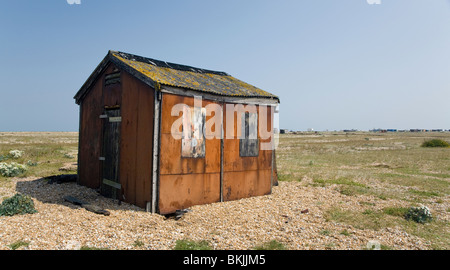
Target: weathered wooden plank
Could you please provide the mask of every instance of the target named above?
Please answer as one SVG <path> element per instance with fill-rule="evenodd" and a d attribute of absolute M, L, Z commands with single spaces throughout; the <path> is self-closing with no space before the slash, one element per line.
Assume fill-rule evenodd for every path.
<path fill-rule="evenodd" d="M 84 204 L 86 204 L 86 202 L 79 200 L 79 199 L 72 196 L 65 196 L 63 199 L 66 201 L 76 205 L 80 205 L 80 206 Z"/>
<path fill-rule="evenodd" d="M 116 188 L 118 184 L 120 186 L 119 169 L 120 147 L 120 136 L 121 138 L 120 130 L 121 122 L 116 122 L 104 121 L 103 146 L 102 157 L 104 157 L 103 165 L 102 178 L 102 187 L 101 191 L 103 195 L 111 198 L 118 199 L 122 199 L 119 197 L 120 193 L 120 188 Z M 106 110 L 106 114 L 108 115 L 108 118 L 120 117 L 121 109 L 114 109 L 112 110 Z"/>
<path fill-rule="evenodd" d="M 121 144 L 120 173 L 123 195 L 123 200 L 131 204 L 135 204 L 136 192 L 136 185 L 135 185 L 137 173 L 136 172 L 137 156 L 136 154 L 138 150 L 137 145 L 138 116 L 139 92 L 138 88 L 134 87 L 134 79 L 126 72 L 122 72 L 122 84 L 125 90 L 122 93 L 122 119 L 123 119 L 121 128 L 122 136 Z"/>
<path fill-rule="evenodd" d="M 121 189 L 121 184 L 117 182 L 111 180 L 105 179 L 104 178 L 102 183 L 109 186 L 119 190 Z"/>
<path fill-rule="evenodd" d="M 98 206 L 91 204 L 85 202 L 80 200 L 77 198 L 70 196 L 66 196 L 65 195 L 64 200 L 73 204 L 78 205 L 84 208 L 89 211 L 93 212 L 97 214 L 100 214 L 108 216 L 110 215 L 110 212 Z"/>
<path fill-rule="evenodd" d="M 79 184 L 92 188 L 99 188 L 101 183 L 101 164 L 98 158 L 100 155 L 101 148 L 102 120 L 98 117 L 103 113 L 102 88 L 103 90 L 102 80 L 97 80 L 92 86 L 92 88 L 83 99 L 80 109 L 80 114 L 81 118 L 79 139 L 79 162 L 78 166 L 79 170 Z"/>
<path fill-rule="evenodd" d="M 151 183 L 152 183 L 153 143 L 153 126 L 154 104 L 154 90 L 145 84 L 135 79 L 136 80 L 135 85 L 139 90 L 138 114 L 137 141 L 137 151 L 135 187 L 136 193 L 135 203 L 139 206 L 145 209 L 147 202 L 151 201 L 152 188 Z"/>

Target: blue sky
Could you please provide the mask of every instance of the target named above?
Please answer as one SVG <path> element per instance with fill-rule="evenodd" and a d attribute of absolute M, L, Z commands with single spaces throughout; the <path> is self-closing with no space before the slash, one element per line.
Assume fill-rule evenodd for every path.
<path fill-rule="evenodd" d="M 78 107 L 72 98 L 110 49 L 203 68 L 223 71 L 280 97 L 280 127 L 295 130 L 328 130 L 386 128 L 450 128 L 450 2 L 446 0 L 382 0 L 380 5 L 369 5 L 366 0 L 286 0 L 280 1 L 254 0 L 238 1 L 176 0 L 156 1 L 82 0 L 80 5 L 69 5 L 66 0 L 40 1 L 4 0 L 0 8 L 0 131 L 78 131 Z"/>

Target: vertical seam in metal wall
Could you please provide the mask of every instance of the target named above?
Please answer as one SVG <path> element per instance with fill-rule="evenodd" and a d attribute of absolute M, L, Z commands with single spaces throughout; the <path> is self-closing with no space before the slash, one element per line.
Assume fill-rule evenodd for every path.
<path fill-rule="evenodd" d="M 154 107 L 154 113 L 153 136 L 153 150 L 152 173 L 152 193 L 151 212 L 156 214 L 157 208 L 157 202 L 159 198 L 158 190 L 159 170 L 158 168 L 159 164 L 159 158 L 160 148 L 159 146 L 160 142 L 159 138 L 160 132 L 160 123 L 161 102 L 159 98 L 159 93 L 158 88 L 155 84 Z"/>
<path fill-rule="evenodd" d="M 220 154 L 220 202 L 222 202 L 224 201 L 223 196 L 223 179 L 224 173 L 223 169 L 224 161 L 224 124 L 223 126 L 224 120 L 224 112 L 223 114 L 224 103 L 222 103 L 222 111 L 221 130 L 221 135 Z"/>
<path fill-rule="evenodd" d="M 274 164 L 275 150 L 275 146 L 274 137 L 273 135 L 271 143 L 272 145 L 272 150 L 271 169 L 270 188 L 270 194 L 272 194 L 273 183 L 274 173 Z M 274 125 L 273 127 L 274 121 L 274 113 L 273 106 L 270 106 L 271 124 L 272 134 L 274 131 Z"/>
<path fill-rule="evenodd" d="M 159 95 L 158 93 L 159 99 L 159 114 L 158 133 L 158 151 L 157 170 L 157 180 L 156 184 L 157 188 L 156 192 L 157 196 L 156 205 L 157 212 L 159 212 L 159 208 L 160 186 L 160 166 L 161 140 L 161 133 L 162 113 L 162 108 L 163 94 L 161 91 L 160 85 L 159 87 Z"/>

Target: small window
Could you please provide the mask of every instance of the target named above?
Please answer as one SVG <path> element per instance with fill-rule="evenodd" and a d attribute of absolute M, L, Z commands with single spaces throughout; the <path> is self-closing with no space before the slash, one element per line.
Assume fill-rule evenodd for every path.
<path fill-rule="evenodd" d="M 182 157 L 195 158 L 201 158 L 205 157 L 205 143 L 204 128 L 206 120 L 206 108 L 197 108 L 185 107 L 183 111 L 182 140 Z"/>
<path fill-rule="evenodd" d="M 257 137 L 257 133 L 258 117 L 257 113 L 244 112 L 243 114 L 242 112 L 241 131 L 244 137 L 240 139 L 240 143 L 239 150 L 241 157 L 254 157 L 259 155 L 259 141 Z"/>

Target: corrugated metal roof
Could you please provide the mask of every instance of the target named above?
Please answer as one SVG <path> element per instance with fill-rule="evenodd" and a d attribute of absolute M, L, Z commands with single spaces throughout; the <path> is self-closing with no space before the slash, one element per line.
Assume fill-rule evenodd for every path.
<path fill-rule="evenodd" d="M 111 51 L 112 56 L 116 58 L 125 64 L 154 81 L 164 85 L 185 88 L 215 94 L 228 96 L 259 97 L 278 98 L 277 96 L 235 78 L 224 72 L 214 71 L 159 61 L 154 59 L 146 58 L 121 52 L 115 52 Z"/>
<path fill-rule="evenodd" d="M 265 98 L 280 100 L 277 96 L 235 78 L 224 72 L 208 70 L 189 66 L 166 62 L 122 52 L 114 51 L 109 51 L 109 53 L 78 92 L 74 98 L 78 104 L 90 86 L 101 71 L 110 61 L 127 71 L 134 76 L 151 85 L 155 83 L 175 87 L 183 88 L 215 95 L 234 97 Z"/>

